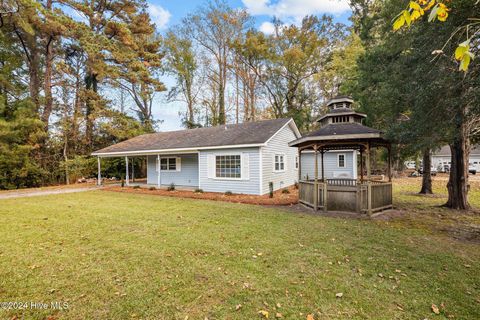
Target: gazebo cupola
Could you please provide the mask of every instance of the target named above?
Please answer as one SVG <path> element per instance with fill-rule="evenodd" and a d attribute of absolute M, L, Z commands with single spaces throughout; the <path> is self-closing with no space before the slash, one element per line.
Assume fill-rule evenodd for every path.
<path fill-rule="evenodd" d="M 331 99 L 327 102 L 328 113 L 322 116 L 316 120 L 320 125 L 320 126 L 324 126 L 329 124 L 352 123 L 360 123 L 361 125 L 363 119 L 367 115 L 361 113 L 355 112 L 352 108 L 353 101 L 350 97 L 346 96 L 336 96 L 335 98 Z"/>

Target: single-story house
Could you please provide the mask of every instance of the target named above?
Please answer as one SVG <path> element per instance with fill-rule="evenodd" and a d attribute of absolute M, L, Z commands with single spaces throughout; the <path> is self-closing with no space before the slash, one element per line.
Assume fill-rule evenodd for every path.
<path fill-rule="evenodd" d="M 159 187 L 171 185 L 201 189 L 208 192 L 227 192 L 258 195 L 268 194 L 270 181 L 274 190 L 290 186 L 299 180 L 314 176 L 314 153 L 304 152 L 302 158 L 301 173 L 299 177 L 298 148 L 288 146 L 289 142 L 299 139 L 301 135 L 293 119 L 287 118 L 216 126 L 204 128 L 145 134 L 96 151 L 92 155 L 102 158 L 113 157 L 125 157 L 127 164 L 129 157 L 147 157 L 147 184 Z M 357 178 L 357 151 L 341 150 L 324 153 L 326 178 Z M 128 183 L 128 166 L 126 166 L 126 174 Z M 101 177 L 99 164 L 99 182 Z"/>
<path fill-rule="evenodd" d="M 449 146 L 444 146 L 436 151 L 432 153 L 432 166 L 443 171 L 443 168 L 446 166 L 450 167 L 451 163 L 451 151 Z M 480 170 L 480 145 L 476 145 L 471 147 L 469 161 L 469 165 L 475 167 L 478 173 Z"/>
<path fill-rule="evenodd" d="M 298 139 L 301 135 L 293 119 L 287 118 L 237 124 L 230 124 L 211 127 L 140 135 L 133 138 L 94 152 L 92 155 L 102 158 L 109 157 L 124 157 L 128 163 L 128 157 L 147 157 L 147 184 L 154 186 L 167 186 L 173 183 L 177 186 L 196 188 L 211 192 L 227 192 L 260 195 L 269 193 L 269 183 L 272 182 L 275 190 L 293 185 L 298 179 L 297 149 L 287 145 L 290 141 Z"/>

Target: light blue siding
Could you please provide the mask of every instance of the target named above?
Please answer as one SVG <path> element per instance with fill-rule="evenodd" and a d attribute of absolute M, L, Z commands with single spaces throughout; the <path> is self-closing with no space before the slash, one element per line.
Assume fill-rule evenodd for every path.
<path fill-rule="evenodd" d="M 205 191 L 210 192 L 223 192 L 230 191 L 234 193 L 249 194 L 259 194 L 260 184 L 259 147 L 255 148 L 239 148 L 212 150 L 205 151 L 201 150 L 199 154 L 199 165 L 200 169 L 199 174 L 200 188 Z M 208 167 L 216 164 L 209 163 L 209 158 L 214 158 L 215 155 L 231 155 L 234 154 L 248 154 L 248 166 L 249 170 L 248 179 L 243 178 L 241 179 L 224 179 L 212 177 L 209 178 Z"/>
<path fill-rule="evenodd" d="M 289 147 L 288 143 L 296 139 L 298 139 L 289 124 L 278 132 L 267 144 L 267 146 L 261 148 L 262 160 L 262 194 L 265 194 L 269 192 L 269 183 L 273 181 L 273 188 L 276 190 L 293 185 L 298 179 L 298 170 L 295 165 L 296 157 L 298 153 L 297 148 Z M 285 156 L 285 170 L 282 172 L 274 172 L 274 158 L 275 154 L 281 154 Z"/>
<path fill-rule="evenodd" d="M 325 175 L 327 179 L 336 177 L 356 179 L 357 177 L 357 171 L 356 167 L 357 158 L 353 151 L 344 151 L 338 152 L 326 152 L 324 155 L 325 167 L 324 165 Z M 307 178 L 312 179 L 314 178 L 314 152 L 307 152 L 303 151 L 301 158 L 301 174 L 303 180 Z M 345 168 L 338 167 L 338 154 L 345 154 Z M 319 152 L 318 157 L 318 177 L 321 178 L 321 156 Z"/>
<path fill-rule="evenodd" d="M 169 185 L 173 183 L 178 186 L 188 186 L 197 187 L 199 182 L 198 169 L 198 154 L 188 154 L 178 155 L 172 154 L 174 155 L 162 155 L 159 157 L 180 157 L 180 171 L 161 171 L 160 173 L 161 185 Z M 158 179 L 156 168 L 156 155 L 147 156 L 147 184 L 157 185 Z"/>

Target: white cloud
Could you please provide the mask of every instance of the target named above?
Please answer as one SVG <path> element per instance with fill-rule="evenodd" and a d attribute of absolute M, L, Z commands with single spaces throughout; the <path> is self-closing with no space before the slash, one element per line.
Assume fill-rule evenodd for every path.
<path fill-rule="evenodd" d="M 307 15 L 324 14 L 322 13 L 331 14 L 340 14 L 350 10 L 348 0 L 280 0 L 276 1 L 268 0 L 241 0 L 251 15 L 263 15 L 274 16 L 287 21 L 291 20 L 298 21 Z"/>
<path fill-rule="evenodd" d="M 264 22 L 260 25 L 259 30 L 262 32 L 267 35 L 270 35 L 274 33 L 275 29 L 275 27 L 273 23 L 269 22 Z"/>
<path fill-rule="evenodd" d="M 170 19 L 171 15 L 171 13 L 167 10 L 160 6 L 150 3 L 148 5 L 148 11 L 153 21 L 158 29 L 162 29 L 165 28 Z"/>

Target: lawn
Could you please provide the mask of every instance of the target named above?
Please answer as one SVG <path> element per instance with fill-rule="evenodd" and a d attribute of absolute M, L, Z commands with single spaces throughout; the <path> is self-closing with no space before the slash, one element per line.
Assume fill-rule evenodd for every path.
<path fill-rule="evenodd" d="M 316 319 L 480 319 L 480 243 L 456 238 L 449 230 L 438 226 L 451 226 L 454 220 L 463 225 L 477 226 L 478 214 L 455 214 L 455 219 L 448 218 L 449 211 L 431 206 L 443 203 L 445 190 L 438 184 L 434 185 L 441 197 L 419 197 L 412 193 L 418 186 L 418 179 L 410 183 L 398 183 L 395 188 L 396 205 L 404 212 L 397 217 L 373 220 L 333 218 L 257 206 L 199 200 L 99 191 L 29 198 L 0 200 L 0 232 L 2 239 L 0 250 L 0 302 L 58 302 L 68 304 L 68 308 L 61 310 L 46 309 L 0 310 L 0 318 L 61 319 L 261 319 L 260 310 L 267 311 L 271 320 L 280 315 L 285 319 L 306 319 L 310 313 Z M 472 190 L 473 203 L 480 207 L 480 187 Z M 439 308 L 439 315 L 432 312 L 432 303 Z"/>

